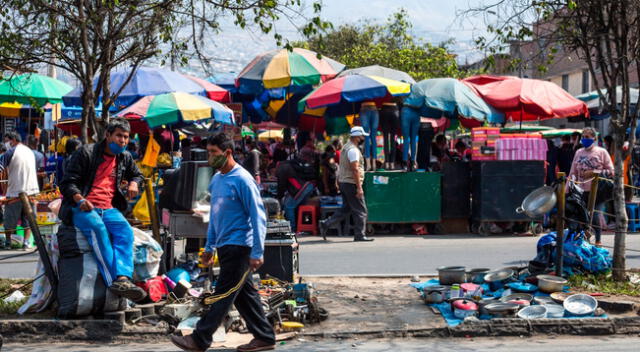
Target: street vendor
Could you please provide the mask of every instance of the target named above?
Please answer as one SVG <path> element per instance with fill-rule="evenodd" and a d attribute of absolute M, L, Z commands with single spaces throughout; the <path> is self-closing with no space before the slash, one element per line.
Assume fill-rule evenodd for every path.
<path fill-rule="evenodd" d="M 362 127 L 356 126 L 351 129 L 350 134 L 350 140 L 343 148 L 340 157 L 338 175 L 338 185 L 343 198 L 343 206 L 328 219 L 320 221 L 319 225 L 322 236 L 326 239 L 326 233 L 329 228 L 345 219 L 350 215 L 353 215 L 354 229 L 354 241 L 373 241 L 373 238 L 368 238 L 365 233 L 365 228 L 367 217 L 367 210 L 364 196 L 363 185 L 365 173 L 364 166 L 364 158 L 358 146 L 364 143 L 365 139 L 368 135 Z"/>
<path fill-rule="evenodd" d="M 266 234 L 266 214 L 258 186 L 253 176 L 237 163 L 233 158 L 234 144 L 232 139 L 223 132 L 209 138 L 207 147 L 209 158 L 209 165 L 216 171 L 209 186 L 211 197 L 211 211 L 205 251 L 202 257 L 204 263 L 212 265 L 213 251 L 217 250 L 220 266 L 220 272 L 216 283 L 214 295 L 207 298 L 213 300 L 208 311 L 198 322 L 193 334 L 185 336 L 171 335 L 171 341 L 178 347 L 186 351 L 206 351 L 212 342 L 212 336 L 224 319 L 233 304 L 241 315 L 254 339 L 249 343 L 238 347 L 237 351 L 260 351 L 275 349 L 275 333 L 264 312 L 259 294 L 252 283 L 250 274 L 258 269 L 263 263 L 264 242 Z"/>
<path fill-rule="evenodd" d="M 122 214 L 128 208 L 127 196 L 131 199 L 135 197 L 143 180 L 143 176 L 126 148 L 129 141 L 130 125 L 125 119 L 112 119 L 106 128 L 105 139 L 98 143 L 83 146 L 72 155 L 66 169 L 60 187 L 64 197 L 59 216 L 66 225 L 74 225 L 83 232 L 92 248 L 105 283 L 113 293 L 134 301 L 140 301 L 146 297 L 145 291 L 138 287 L 131 281 L 133 273 L 133 246 L 134 234 L 131 226 Z"/>
<path fill-rule="evenodd" d="M 609 178 L 613 176 L 614 170 L 612 160 L 607 150 L 596 145 L 596 130 L 590 126 L 583 129 L 581 143 L 583 147 L 576 152 L 573 161 L 569 175 L 569 179 L 574 179 L 579 187 L 584 191 L 584 196 L 585 202 L 588 201 L 592 180 L 596 174 Z M 595 226 L 595 245 L 601 246 L 601 228 L 604 224 L 600 220 L 600 224 Z M 604 203 L 602 204 L 596 204 L 595 209 L 600 211 L 604 210 Z M 602 218 L 599 216 L 595 216 L 591 218 Z"/>

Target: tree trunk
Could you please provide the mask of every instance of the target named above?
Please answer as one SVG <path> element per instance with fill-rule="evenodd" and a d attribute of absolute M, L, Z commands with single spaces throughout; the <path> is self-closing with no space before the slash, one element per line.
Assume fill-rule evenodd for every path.
<path fill-rule="evenodd" d="M 90 81 L 83 84 L 82 103 L 83 108 L 82 112 L 81 127 L 81 136 L 82 140 L 85 144 L 89 142 L 89 128 L 91 125 L 91 121 L 95 120 L 95 97 L 94 92 L 92 88 L 92 82 Z"/>
<path fill-rule="evenodd" d="M 626 244 L 625 246 L 628 221 L 625 202 L 624 187 L 624 156 L 622 148 L 625 135 L 624 130 L 620 131 L 617 127 L 614 131 L 615 135 L 615 154 L 614 168 L 615 172 L 614 181 L 614 204 L 616 219 L 616 224 L 613 257 L 613 278 L 617 281 L 622 281 L 626 280 L 625 270 L 626 266 L 625 259 Z"/>

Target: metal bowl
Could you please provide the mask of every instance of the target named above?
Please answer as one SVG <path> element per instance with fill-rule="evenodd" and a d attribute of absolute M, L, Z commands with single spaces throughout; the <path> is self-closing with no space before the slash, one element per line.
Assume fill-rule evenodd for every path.
<path fill-rule="evenodd" d="M 563 306 L 558 304 L 548 304 L 544 306 L 547 308 L 547 318 L 563 318 L 564 316 L 564 311 L 565 311 Z"/>
<path fill-rule="evenodd" d="M 534 299 L 534 303 L 538 305 L 552 305 L 556 304 L 552 298 L 548 296 L 535 296 Z"/>
<path fill-rule="evenodd" d="M 487 273 L 484 277 L 484 281 L 490 284 L 491 290 L 496 290 L 503 287 L 507 282 L 509 280 L 513 277 L 514 273 L 513 269 L 499 269 L 501 270 L 494 271 Z"/>
<path fill-rule="evenodd" d="M 508 295 L 501 298 L 500 299 L 501 302 L 505 303 L 519 301 L 523 301 L 529 303 L 524 305 L 530 305 L 533 300 L 533 295 L 525 293 L 516 293 L 514 294 Z"/>
<path fill-rule="evenodd" d="M 594 298 L 588 295 L 584 294 L 575 294 L 566 298 L 563 304 L 565 310 L 572 315 L 577 316 L 585 316 L 593 314 L 598 306 L 598 301 Z"/>
<path fill-rule="evenodd" d="M 538 286 L 540 290 L 546 293 L 561 292 L 564 288 L 568 281 L 561 277 L 550 275 L 537 275 L 538 282 Z"/>
<path fill-rule="evenodd" d="M 499 317 L 503 318 L 514 317 L 520 307 L 520 306 L 516 304 L 506 303 L 492 303 L 485 306 L 487 313 L 495 317 Z"/>
<path fill-rule="evenodd" d="M 555 206 L 557 199 L 554 188 L 549 186 L 544 186 L 533 191 L 528 195 L 524 199 L 521 206 L 516 209 L 516 213 L 520 214 L 524 213 L 531 218 L 537 218 L 550 211 Z"/>
<path fill-rule="evenodd" d="M 522 309 L 517 313 L 517 316 L 523 319 L 539 319 L 546 318 L 547 316 L 547 307 L 545 306 L 537 305 L 535 306 L 529 306 Z"/>
<path fill-rule="evenodd" d="M 550 294 L 551 299 L 556 303 L 561 304 L 563 304 L 567 297 L 571 296 L 570 295 L 569 293 L 561 292 L 555 292 Z"/>
<path fill-rule="evenodd" d="M 490 268 L 476 268 L 472 269 L 466 273 L 466 281 L 469 282 L 476 284 L 482 284 L 485 282 L 484 278 L 486 274 L 490 272 Z"/>

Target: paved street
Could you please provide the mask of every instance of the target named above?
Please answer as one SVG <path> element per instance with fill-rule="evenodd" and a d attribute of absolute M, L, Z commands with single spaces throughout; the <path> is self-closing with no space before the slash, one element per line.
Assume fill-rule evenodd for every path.
<path fill-rule="evenodd" d="M 405 235 L 391 235 L 387 236 L 376 236 L 376 241 L 371 243 L 353 242 L 349 237 L 328 237 L 328 243 L 315 236 L 300 237 L 300 270 L 303 275 L 384 275 L 435 274 L 437 266 L 448 265 L 463 265 L 469 267 L 482 267 L 495 268 L 526 263 L 535 256 L 535 248 L 538 237 L 493 236 L 485 237 L 470 235 L 429 235 L 425 236 Z M 29 256 L 0 261 L 0 277 L 20 278 L 33 277 L 37 253 Z M 640 268 L 640 234 L 628 235 L 627 248 L 627 267 L 632 268 Z M 613 235 L 603 235 L 603 241 L 606 246 L 613 246 Z M 21 253 L 17 251 L 2 251 L 0 257 Z"/>
<path fill-rule="evenodd" d="M 305 341 L 292 341 L 278 346 L 277 351 L 315 351 L 319 352 L 358 351 L 368 352 L 389 351 L 454 351 L 505 352 L 521 351 L 536 352 L 563 352 L 570 351 L 591 352 L 614 351 L 637 351 L 640 338 L 636 337 L 616 337 L 585 337 L 537 338 L 523 339 L 517 338 L 481 339 L 384 339 L 362 340 L 325 340 L 317 342 Z M 2 351 L 13 352 L 67 351 L 80 352 L 114 352 L 119 351 L 142 352 L 155 352 L 178 351 L 170 342 L 161 344 L 132 344 L 122 345 L 118 344 L 106 345 L 101 344 L 93 345 L 82 344 L 12 345 L 6 345 Z M 221 351 L 234 351 L 229 349 L 211 349 L 210 352 Z"/>

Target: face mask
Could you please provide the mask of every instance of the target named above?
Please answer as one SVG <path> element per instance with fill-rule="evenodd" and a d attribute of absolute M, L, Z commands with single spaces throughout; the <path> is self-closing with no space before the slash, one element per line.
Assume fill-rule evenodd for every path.
<path fill-rule="evenodd" d="M 594 139 L 590 138 L 582 138 L 581 140 L 581 144 L 586 148 L 590 148 L 593 144 L 594 143 Z"/>
<path fill-rule="evenodd" d="M 109 144 L 109 148 L 112 153 L 116 155 L 120 154 L 126 150 L 126 146 L 121 146 L 114 142 L 110 142 Z"/>
<path fill-rule="evenodd" d="M 213 171 L 218 170 L 226 165 L 227 161 L 227 157 L 223 154 L 224 155 L 210 156 L 209 155 L 208 162 L 209 166 L 210 166 L 215 170 Z"/>

